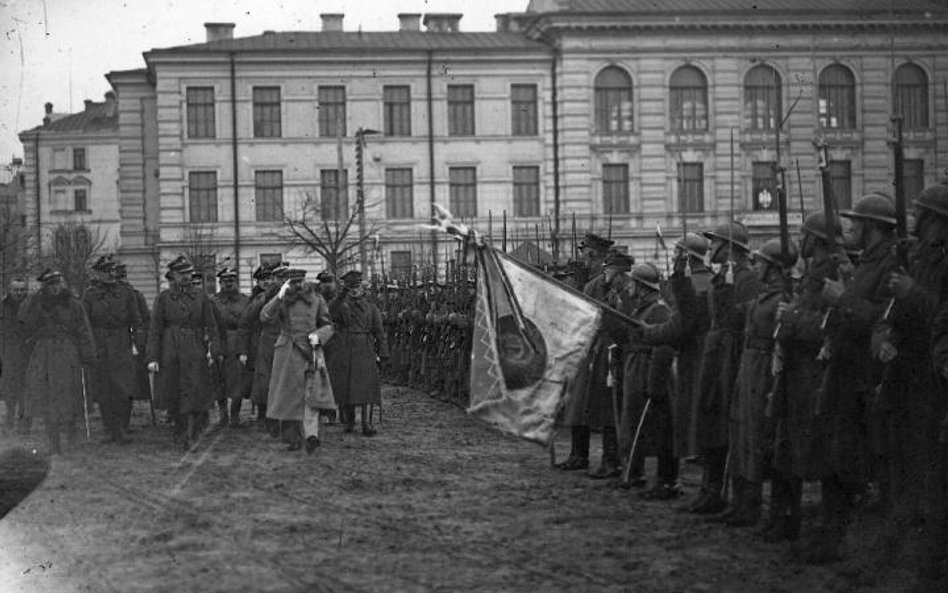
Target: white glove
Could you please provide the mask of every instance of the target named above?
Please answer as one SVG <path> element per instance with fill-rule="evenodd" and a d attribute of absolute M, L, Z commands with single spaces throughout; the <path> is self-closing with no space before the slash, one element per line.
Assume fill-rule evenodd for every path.
<path fill-rule="evenodd" d="M 319 336 L 316 331 L 309 333 L 308 336 L 309 343 L 313 348 L 320 344 L 320 340 Z"/>
<path fill-rule="evenodd" d="M 284 282 L 284 283 L 281 287 L 277 295 L 279 299 L 283 299 L 291 284 L 291 283 L 290 279 Z"/>
<path fill-rule="evenodd" d="M 131 346 L 131 352 L 133 356 L 138 356 L 139 354 L 139 352 L 137 348 L 134 343 Z"/>
<path fill-rule="evenodd" d="M 159 367 L 158 362 L 154 361 L 148 363 L 147 368 L 149 373 L 158 373 L 159 371 Z"/>
<path fill-rule="evenodd" d="M 248 358 L 249 357 L 245 354 L 240 354 L 238 358 L 241 365 L 246 365 Z"/>

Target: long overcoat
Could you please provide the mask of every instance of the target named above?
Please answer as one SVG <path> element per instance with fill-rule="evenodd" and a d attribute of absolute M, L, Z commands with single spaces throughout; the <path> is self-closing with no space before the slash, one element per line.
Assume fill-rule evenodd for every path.
<path fill-rule="evenodd" d="M 333 395 L 322 346 L 312 347 L 307 336 L 314 331 L 319 331 L 321 344 L 329 336 L 332 329 L 329 316 L 329 308 L 321 296 L 307 286 L 299 292 L 287 294 L 283 300 L 275 296 L 268 301 L 260 312 L 263 322 L 275 322 L 280 328 L 280 334 L 275 343 L 272 370 L 270 377 L 267 417 L 279 420 L 304 420 L 304 401 L 333 402 Z M 333 409 L 333 405 L 320 405 L 321 409 Z M 309 389 L 320 393 L 306 393 Z"/>
<path fill-rule="evenodd" d="M 146 354 L 147 360 L 160 362 L 156 383 L 156 405 L 174 414 L 187 414 L 207 411 L 214 402 L 215 395 L 209 384 L 208 350 L 213 360 L 219 351 L 218 336 L 213 304 L 202 289 L 190 287 L 183 289 L 172 287 L 161 292 L 156 299 L 153 311 Z"/>
<path fill-rule="evenodd" d="M 264 306 L 279 291 L 279 287 L 273 287 L 267 291 L 258 294 L 245 310 L 241 321 L 242 333 L 245 337 L 243 341 L 247 349 L 248 359 L 253 361 L 253 376 L 250 399 L 254 405 L 267 405 L 269 384 L 273 361 L 275 343 L 281 331 L 280 324 L 274 319 L 263 323 L 260 314 Z"/>
<path fill-rule="evenodd" d="M 141 344 L 140 337 L 143 327 L 138 305 L 132 291 L 124 285 L 116 283 L 96 283 L 88 288 L 83 297 L 83 302 L 92 330 L 96 345 L 97 361 L 92 371 L 94 401 L 101 403 L 117 402 L 132 399 L 139 390 L 137 371 L 138 358 L 133 353 L 133 343 L 137 351 Z"/>
<path fill-rule="evenodd" d="M 69 422 L 83 415 L 83 366 L 92 366 L 96 360 L 95 344 L 85 311 L 80 301 L 65 289 L 58 296 L 52 297 L 41 292 L 30 296 L 21 308 L 19 316 L 29 332 L 33 346 L 26 371 L 24 413 L 26 417 L 41 417 L 54 422 Z"/>
<path fill-rule="evenodd" d="M 615 342 L 614 336 L 607 331 L 601 331 L 594 337 L 589 353 L 580 368 L 566 404 L 564 412 L 564 421 L 567 426 L 587 426 L 598 427 L 615 425 L 612 403 L 612 387 L 606 384 L 609 370 L 609 346 Z M 606 305 L 609 295 L 609 287 L 605 280 L 605 275 L 600 272 L 589 280 L 583 289 L 584 294 Z"/>
<path fill-rule="evenodd" d="M 0 305 L 0 398 L 9 402 L 22 400 L 23 396 L 24 379 L 29 358 L 31 346 L 27 339 L 29 334 L 27 327 L 21 322 L 18 316 L 21 304 L 25 301 L 17 301 L 11 295 L 7 295 Z"/>
<path fill-rule="evenodd" d="M 137 400 L 150 400 L 150 388 L 147 369 L 147 363 L 145 353 L 151 319 L 151 315 L 146 298 L 142 292 L 134 288 L 127 281 L 119 281 L 122 285 L 128 288 L 133 294 L 142 324 L 142 330 L 136 333 L 135 342 L 139 352 L 135 364 L 138 387 L 133 398 Z"/>
<path fill-rule="evenodd" d="M 327 346 L 327 363 L 334 396 L 338 405 L 381 404 L 381 388 L 378 371 L 377 359 L 386 359 L 390 356 L 380 312 L 377 307 L 363 298 L 357 299 L 346 296 L 339 296 L 330 305 L 330 314 L 336 333 Z"/>
<path fill-rule="evenodd" d="M 229 292 L 223 291 L 218 292 L 212 299 L 217 310 L 218 326 L 223 358 L 219 367 L 222 385 L 222 396 L 231 399 L 244 399 L 250 396 L 253 378 L 252 370 L 244 365 L 240 364 L 239 357 L 247 349 L 241 344 L 245 337 L 240 328 L 241 316 L 250 303 L 250 298 L 234 290 Z"/>

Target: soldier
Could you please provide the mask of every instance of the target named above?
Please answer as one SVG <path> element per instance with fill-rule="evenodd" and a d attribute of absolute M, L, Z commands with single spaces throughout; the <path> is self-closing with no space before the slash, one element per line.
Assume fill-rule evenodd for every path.
<path fill-rule="evenodd" d="M 743 326 L 743 305 L 755 299 L 759 290 L 759 283 L 749 263 L 749 233 L 742 223 L 732 221 L 718 226 L 714 231 L 705 232 L 704 236 L 711 241 L 711 262 L 720 265 L 720 271 L 714 275 L 707 297 L 710 320 L 710 328 L 705 338 L 699 375 L 700 396 L 698 424 L 699 438 L 704 463 L 701 492 L 689 508 L 690 513 L 711 514 L 723 511 L 727 504 L 722 496 L 728 457 L 728 437 L 730 401 L 736 378 L 741 348 L 741 333 Z M 693 319 L 697 314 L 696 308 L 686 307 Z"/>
<path fill-rule="evenodd" d="M 24 377 L 30 353 L 30 345 L 27 341 L 28 331 L 18 318 L 19 311 L 28 294 L 28 286 L 25 278 L 17 276 L 12 279 L 8 293 L 3 299 L 0 309 L 0 370 L 0 398 L 5 399 L 7 411 L 5 425 L 8 432 L 12 431 L 18 423 L 19 433 L 28 433 L 30 418 L 24 415 Z"/>
<path fill-rule="evenodd" d="M 94 276 L 92 285 L 86 290 L 83 301 L 95 341 L 98 358 L 92 373 L 94 401 L 98 402 L 103 423 L 107 433 L 106 441 L 125 445 L 130 441 L 126 432 L 132 401 L 139 386 L 136 371 L 136 363 L 143 325 L 135 295 L 124 285 L 117 282 L 114 272 L 114 263 L 110 256 L 101 256 L 92 267 Z"/>
<path fill-rule="evenodd" d="M 842 233 L 839 221 L 835 220 L 833 235 L 828 234 L 824 213 L 820 212 L 807 217 L 801 229 L 801 256 L 808 260 L 808 265 L 800 281 L 796 297 L 791 303 L 778 302 L 776 338 L 781 350 L 776 362 L 778 366 L 778 385 L 774 387 L 772 399 L 772 417 L 776 420 L 774 455 L 775 476 L 772 480 L 770 510 L 768 524 L 762 534 L 765 541 L 797 540 L 801 525 L 802 482 L 816 480 L 826 473 L 826 463 L 820 453 L 820 418 L 815 415 L 817 398 L 824 365 L 818 358 L 823 342 L 821 324 L 828 310 L 820 296 L 825 278 L 839 279 L 841 266 L 848 269 L 848 258 L 840 246 Z"/>
<path fill-rule="evenodd" d="M 223 407 L 219 399 L 218 404 L 221 411 L 221 423 L 235 428 L 240 426 L 240 412 L 243 398 L 249 397 L 252 378 L 246 366 L 246 361 L 241 362 L 239 357 L 242 351 L 239 326 L 241 317 L 250 302 L 249 298 L 238 291 L 237 286 L 238 276 L 236 271 L 225 266 L 217 275 L 222 288 L 212 299 L 218 314 L 219 329 L 223 358 L 220 363 L 220 376 L 223 397 L 230 400 L 229 419 L 225 400 Z"/>
<path fill-rule="evenodd" d="M 592 368 L 596 364 L 604 387 L 606 371 L 607 344 L 605 336 L 597 336 L 593 344 L 591 352 L 580 371 L 574 384 L 567 402 L 564 417 L 564 423 L 571 428 L 571 452 L 565 461 L 557 464 L 557 468 L 567 471 L 588 469 L 589 464 L 590 427 L 586 416 L 586 409 L 590 391 L 597 374 Z M 607 253 L 614 242 L 592 233 L 587 233 L 582 243 L 578 246 L 583 252 L 589 276 L 587 283 L 583 288 L 585 293 L 593 298 L 604 299 L 607 293 L 604 288 L 603 265 Z"/>
<path fill-rule="evenodd" d="M 822 488 L 823 522 L 817 538 L 799 549 L 806 562 L 814 564 L 837 561 L 855 496 L 866 486 L 870 461 L 867 457 L 869 438 L 865 427 L 875 412 L 868 407 L 881 377 L 876 364 L 869 355 L 872 329 L 881 318 L 892 295 L 888 288 L 889 277 L 900 267 L 894 255 L 896 218 L 893 203 L 881 194 L 870 194 L 859 199 L 852 210 L 840 214 L 852 220 L 848 242 L 851 247 L 863 249 L 852 279 L 847 285 L 840 280 L 825 279 L 821 295 L 825 304 L 831 308 L 824 323 L 827 345 L 821 355 L 827 362 L 816 407 L 824 432 L 823 449 L 817 453 L 826 459 L 827 465 L 821 478 Z"/>
<path fill-rule="evenodd" d="M 241 315 L 239 323 L 241 352 L 237 355 L 239 362 L 246 367 L 251 375 L 250 399 L 257 412 L 257 420 L 261 427 L 266 427 L 266 398 L 267 386 L 263 386 L 258 391 L 257 366 L 257 358 L 261 347 L 260 342 L 263 327 L 260 318 L 260 312 L 263 306 L 267 301 L 267 295 L 274 296 L 277 289 L 272 289 L 273 283 L 271 268 L 259 268 L 255 273 L 257 284 L 254 288 L 256 292 Z"/>
<path fill-rule="evenodd" d="M 134 288 L 127 280 L 127 267 L 123 262 L 115 261 L 113 271 L 117 282 L 131 291 L 135 299 L 139 317 L 142 323 L 141 330 L 135 333 L 135 342 L 138 353 L 135 358 L 135 364 L 137 380 L 137 388 L 132 400 L 141 400 L 150 401 L 152 397 L 149 384 L 147 368 L 147 361 L 145 361 L 145 350 L 151 315 L 146 298 L 142 292 Z M 127 410 L 129 415 L 125 423 L 125 432 L 130 432 L 130 420 L 132 409 L 130 405 Z"/>
<path fill-rule="evenodd" d="M 641 494 L 647 500 L 668 500 L 680 495 L 679 478 L 679 462 L 675 452 L 675 443 L 672 400 L 674 389 L 671 367 L 674 357 L 673 347 L 666 345 L 651 346 L 641 340 L 639 331 L 632 330 L 623 351 L 625 355 L 622 386 L 623 400 L 619 433 L 620 457 L 627 458 L 631 451 L 632 441 L 646 401 L 651 400 L 648 418 L 658 459 L 657 476 L 653 487 Z M 650 326 L 666 323 L 671 315 L 671 309 L 661 296 L 661 273 L 652 263 L 638 264 L 631 272 L 631 281 L 627 287 L 630 305 L 625 312 L 632 318 Z M 644 460 L 643 447 L 640 443 L 632 460 L 632 475 L 641 475 Z"/>
<path fill-rule="evenodd" d="M 269 288 L 248 307 L 244 314 L 259 320 L 260 331 L 254 367 L 254 377 L 251 395 L 251 400 L 266 410 L 270 402 L 269 387 L 273 364 L 274 346 L 280 332 L 280 325 L 274 320 L 264 321 L 260 314 L 264 305 L 272 299 L 286 280 L 285 273 L 290 268 L 286 262 L 282 262 L 272 270 Z M 265 424 L 267 430 L 271 437 L 280 439 L 281 424 L 278 420 L 274 420 L 267 413 Z"/>
<path fill-rule="evenodd" d="M 213 305 L 202 289 L 192 286 L 193 266 L 183 255 L 168 264 L 171 287 L 161 292 L 155 300 L 147 349 L 148 370 L 158 376 L 159 407 L 167 410 L 174 423 L 174 442 L 190 449 L 206 427 L 206 416 L 214 399 L 213 392 L 208 388 L 209 368 L 216 358 L 218 350 L 218 334 Z"/>
<path fill-rule="evenodd" d="M 362 272 L 351 270 L 341 277 L 346 287 L 329 306 L 330 314 L 336 332 L 327 361 L 332 388 L 337 404 L 345 407 L 346 432 L 353 432 L 356 406 L 360 407 L 363 436 L 373 436 L 376 432 L 372 425 L 371 417 L 367 413 L 367 406 L 381 405 L 381 393 L 378 371 L 379 363 L 388 359 L 389 353 L 379 310 L 364 298 L 365 288 L 362 282 Z"/>
<path fill-rule="evenodd" d="M 774 339 L 778 306 L 782 299 L 791 300 L 790 272 L 797 260 L 797 253 L 792 247 L 784 257 L 779 239 L 772 239 L 754 253 L 754 263 L 761 289 L 757 299 L 747 306 L 744 327 L 744 341 L 733 400 L 730 409 L 730 432 L 729 437 L 733 499 L 730 508 L 719 518 L 728 525 L 738 527 L 750 527 L 758 522 L 762 502 L 762 487 L 765 476 L 770 474 L 774 436 L 772 422 L 765 417 L 766 397 L 771 392 Z"/>
<path fill-rule="evenodd" d="M 251 290 L 251 293 L 249 297 L 251 301 L 259 294 L 266 291 L 267 280 L 270 274 L 270 269 L 259 265 L 253 273 L 252 277 L 254 281 L 254 285 Z"/>
<path fill-rule="evenodd" d="M 325 270 L 317 275 L 318 287 L 318 292 L 323 298 L 325 302 L 329 303 L 337 296 L 338 288 L 335 276 L 332 272 Z"/>
<path fill-rule="evenodd" d="M 60 429 L 65 428 L 70 445 L 75 441 L 76 420 L 83 415 L 83 407 L 87 402 L 84 372 L 96 362 L 95 345 L 87 316 L 81 302 L 64 286 L 61 273 L 47 268 L 37 279 L 42 285 L 38 293 L 29 296 L 20 309 L 19 318 L 26 328 L 33 345 L 26 371 L 24 415 L 29 418 L 43 417 L 52 454 L 61 454 Z"/>

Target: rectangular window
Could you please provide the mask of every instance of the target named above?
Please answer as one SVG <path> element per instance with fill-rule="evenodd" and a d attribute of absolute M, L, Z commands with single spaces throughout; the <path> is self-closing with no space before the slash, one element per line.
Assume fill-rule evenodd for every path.
<path fill-rule="evenodd" d="M 85 211 L 89 210 L 88 205 L 88 194 L 86 189 L 75 189 L 74 192 L 74 210 L 79 211 Z"/>
<path fill-rule="evenodd" d="M 283 186 L 282 171 L 276 170 L 255 171 L 255 208 L 257 221 L 281 221 L 283 217 Z"/>
<path fill-rule="evenodd" d="M 410 86 L 384 86 L 383 91 L 384 113 L 384 135 L 389 136 L 411 136 L 411 111 Z"/>
<path fill-rule="evenodd" d="M 756 161 L 752 163 L 752 186 L 753 210 L 775 210 L 778 206 L 777 201 L 775 161 Z"/>
<path fill-rule="evenodd" d="M 266 268 L 273 268 L 280 264 L 283 260 L 283 255 L 279 253 L 260 253 L 259 256 L 259 262 L 261 267 Z"/>
<path fill-rule="evenodd" d="M 73 151 L 73 170 L 82 171 L 87 170 L 86 156 L 86 152 L 84 148 L 74 148 Z"/>
<path fill-rule="evenodd" d="M 216 138 L 214 91 L 214 87 L 187 87 L 186 92 L 187 133 L 189 138 Z"/>
<path fill-rule="evenodd" d="M 910 204 L 917 199 L 924 187 L 924 159 L 904 159 L 903 174 L 904 190 L 907 204 Z"/>
<path fill-rule="evenodd" d="M 189 215 L 191 223 L 200 223 L 217 222 L 218 218 L 217 191 L 217 172 L 189 172 Z"/>
<path fill-rule="evenodd" d="M 395 278 L 408 280 L 411 273 L 412 265 L 412 251 L 390 251 L 390 269 L 392 274 Z"/>
<path fill-rule="evenodd" d="M 514 215 L 522 217 L 536 217 L 540 216 L 539 166 L 514 166 L 513 171 L 513 201 Z"/>
<path fill-rule="evenodd" d="M 603 204 L 605 214 L 624 214 L 630 211 L 628 164 L 608 164 L 603 166 L 602 176 Z"/>
<path fill-rule="evenodd" d="M 346 136 L 346 103 L 345 86 L 319 86 L 318 91 L 318 116 L 319 134 L 323 137 Z"/>
<path fill-rule="evenodd" d="M 678 170 L 679 178 L 679 199 L 684 201 L 685 211 L 691 213 L 704 212 L 704 188 L 703 163 L 681 163 Z"/>
<path fill-rule="evenodd" d="M 851 209 L 852 205 L 851 166 L 850 161 L 829 161 L 828 164 L 835 201 L 839 210 Z"/>
<path fill-rule="evenodd" d="M 537 86 L 533 84 L 515 84 L 511 86 L 512 136 L 536 136 L 538 132 L 537 97 Z"/>
<path fill-rule="evenodd" d="M 474 85 L 448 85 L 448 132 L 450 136 L 473 136 L 475 132 L 474 107 Z"/>
<path fill-rule="evenodd" d="M 54 170 L 65 170 L 67 167 L 67 158 L 65 149 L 54 149 L 52 161 Z"/>
<path fill-rule="evenodd" d="M 476 179 L 476 169 L 472 167 L 450 167 L 449 172 L 449 209 L 456 217 L 474 218 L 477 214 Z"/>
<path fill-rule="evenodd" d="M 348 171 L 344 170 L 340 186 L 338 169 L 324 169 L 320 171 L 321 187 L 320 209 L 323 220 L 347 220 L 349 216 L 348 197 Z"/>
<path fill-rule="evenodd" d="M 262 138 L 267 137 L 281 137 L 281 100 L 279 87 L 253 87 L 253 129 L 254 137 Z"/>
<path fill-rule="evenodd" d="M 413 218 L 413 179 L 412 168 L 386 168 L 385 173 L 385 183 L 386 217 L 390 219 L 408 219 Z"/>
<path fill-rule="evenodd" d="M 51 210 L 63 210 L 68 208 L 66 190 L 59 188 L 53 190 L 51 198 Z"/>

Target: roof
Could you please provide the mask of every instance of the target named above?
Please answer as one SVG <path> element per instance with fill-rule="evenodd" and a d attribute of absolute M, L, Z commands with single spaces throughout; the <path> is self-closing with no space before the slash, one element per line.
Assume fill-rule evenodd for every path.
<path fill-rule="evenodd" d="M 530 0 L 526 12 L 556 12 L 563 11 L 589 13 L 631 13 L 646 14 L 739 12 L 748 13 L 832 13 L 849 12 L 863 15 L 868 13 L 885 14 L 906 14 L 930 12 L 948 12 L 948 8 L 942 0 Z"/>
<path fill-rule="evenodd" d="M 406 52 L 436 50 L 441 51 L 459 51 L 470 50 L 491 51 L 514 50 L 547 50 L 545 46 L 518 33 L 496 32 L 437 32 L 415 31 L 374 32 L 323 31 L 317 32 L 292 31 L 288 32 L 266 32 L 259 35 L 165 48 L 153 49 L 145 54 L 147 60 L 150 56 L 197 52 L 243 52 L 298 51 L 302 52 L 325 51 L 369 51 L 375 53 L 382 51 Z"/>
<path fill-rule="evenodd" d="M 114 103 L 110 104 L 108 101 L 99 103 L 93 102 L 83 111 L 60 118 L 43 125 L 28 130 L 24 133 L 37 132 L 85 132 L 118 131 L 118 111 Z"/>

